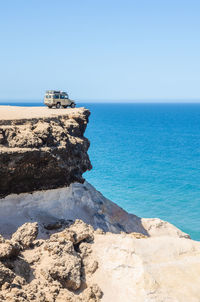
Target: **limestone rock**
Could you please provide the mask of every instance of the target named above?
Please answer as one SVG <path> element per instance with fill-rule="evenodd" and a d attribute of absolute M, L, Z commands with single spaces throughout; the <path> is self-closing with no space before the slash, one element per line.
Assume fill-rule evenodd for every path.
<path fill-rule="evenodd" d="M 77 256 L 68 254 L 68 255 L 53 259 L 49 262 L 45 268 L 41 271 L 45 276 L 47 279 L 50 277 L 54 280 L 56 280 L 61 283 L 61 285 L 65 288 L 72 290 L 76 290 L 80 288 L 81 284 L 81 277 L 80 273 L 81 267 L 81 259 Z"/>
<path fill-rule="evenodd" d="M 134 232 L 127 234 L 124 236 L 128 235 L 128 236 L 138 239 L 147 238 L 149 237 L 145 235 L 140 233 Z"/>
<path fill-rule="evenodd" d="M 95 302 L 96 302 L 100 301 L 103 295 L 102 291 L 101 290 L 97 284 L 93 284 L 93 285 L 87 288 L 83 293 L 82 297 L 82 301 Z"/>
<path fill-rule="evenodd" d="M 166 236 L 167 224 L 164 223 L 166 229 L 162 235 L 150 237 L 137 233 L 127 233 L 116 234 L 94 231 L 92 227 L 77 219 L 75 222 L 62 231 L 51 235 L 49 239 L 32 240 L 29 236 L 23 241 L 27 236 L 18 237 L 19 229 L 14 236 L 23 246 L 14 257 L 10 257 L 10 247 L 14 243 L 13 239 L 7 240 L 1 237 L 0 247 L 3 246 L 5 252 L 7 247 L 7 254 L 0 260 L 0 301 L 23 302 L 31 301 L 82 302 L 107 302 L 114 301 L 139 302 L 150 301 L 155 302 L 168 301 L 173 302 L 200 301 L 199 289 L 200 277 L 200 243 L 187 238 L 179 237 L 170 230 Z M 22 233 L 32 234 L 35 232 L 26 232 L 27 224 L 21 227 Z M 28 230 L 33 226 L 29 225 Z M 33 224 L 36 229 L 38 226 Z"/>
<path fill-rule="evenodd" d="M 15 256 L 19 254 L 19 250 L 20 250 L 19 246 L 13 245 L 12 243 L 6 242 L 5 243 L 1 243 L 0 246 L 0 260 L 2 260 L 10 258 Z"/>
<path fill-rule="evenodd" d="M 5 240 L 0 234 L 0 260 L 4 260 L 9 258 L 17 256 L 19 254 L 20 248 L 19 244 L 15 242 L 12 242 L 8 240 Z"/>
<path fill-rule="evenodd" d="M 147 231 L 150 236 L 170 236 L 182 238 L 190 238 L 190 236 L 179 229 L 173 225 L 168 222 L 162 220 L 158 218 L 142 218 L 142 224 L 143 226 Z"/>
<path fill-rule="evenodd" d="M 94 229 L 89 225 L 85 223 L 81 220 L 78 219 L 70 226 L 69 231 L 71 231 L 75 233 L 74 240 L 75 240 L 75 244 L 77 244 L 85 240 L 90 242 L 91 241 L 94 239 Z"/>
<path fill-rule="evenodd" d="M 102 302 L 108 302 L 112 301 L 119 302 L 123 301 L 130 302 L 142 302 L 146 301 L 157 302 L 165 301 L 176 302 L 199 301 L 200 297 L 199 285 L 200 281 L 200 243 L 186 238 L 180 238 L 172 236 L 162 236 L 137 239 L 128 235 L 122 234 L 113 234 L 109 233 L 105 235 L 100 235 L 96 234 L 92 249 L 98 263 L 98 269 L 93 275 L 93 281 L 99 285 L 103 293 Z"/>
<path fill-rule="evenodd" d="M 95 229 L 100 229 L 96 232 L 129 233 L 139 233 L 148 236 L 172 235 L 176 237 L 189 237 L 188 235 L 179 230 L 174 226 L 159 219 L 144 219 L 132 214 L 130 214 L 111 201 L 106 198 L 90 184 L 85 181 L 84 184 L 78 183 L 74 183 L 67 187 L 44 191 L 38 191 L 31 194 L 28 193 L 16 195 L 10 195 L 4 198 L 0 204 L 0 233 L 5 236 L 8 236 L 24 223 L 28 222 L 37 221 L 39 226 L 39 238 L 46 238 L 58 229 L 62 231 L 68 225 L 72 224 L 76 219 L 80 219 Z M 75 238 L 73 228 L 78 228 L 78 224 L 69 229 L 65 234 L 69 240 L 79 241 L 84 239 L 84 232 L 89 235 L 90 231 L 88 227 L 84 228 L 85 231 L 81 233 L 80 238 Z"/>
<path fill-rule="evenodd" d="M 65 232 L 60 232 L 62 233 L 55 234 L 51 236 L 50 240 L 47 240 L 44 245 L 43 248 L 49 252 L 49 254 L 54 255 L 56 255 L 60 257 L 66 254 L 66 253 L 73 254 L 74 254 L 74 246 L 72 242 L 73 241 L 67 240 L 64 236 L 63 238 L 63 234 L 65 234 Z"/>
<path fill-rule="evenodd" d="M 38 226 L 37 223 L 27 223 L 21 226 L 12 236 L 11 240 L 5 240 L 1 235 L 0 251 L 3 251 L 0 264 L 0 301 L 23 302 L 27 301 L 46 302 L 63 302 L 67 301 L 76 302 L 85 302 L 87 301 L 96 302 L 100 301 L 102 293 L 99 287 L 92 282 L 92 276 L 98 268 L 98 264 L 92 252 L 91 246 L 94 235 L 94 231 L 92 227 L 87 225 L 78 219 L 76 222 L 62 231 L 51 235 L 49 239 L 43 240 L 36 240 Z M 15 256 L 11 257 L 11 247 L 15 244 L 19 246 L 18 252 Z"/>
<path fill-rule="evenodd" d="M 1 288 L 3 284 L 7 283 L 8 285 L 11 284 L 15 277 L 15 275 L 11 270 L 7 268 L 0 262 L 0 288 Z"/>
<path fill-rule="evenodd" d="M 30 247 L 30 246 L 36 238 L 38 234 L 38 224 L 36 223 L 26 223 L 20 227 L 12 236 L 12 242 L 18 242 L 22 249 Z"/>

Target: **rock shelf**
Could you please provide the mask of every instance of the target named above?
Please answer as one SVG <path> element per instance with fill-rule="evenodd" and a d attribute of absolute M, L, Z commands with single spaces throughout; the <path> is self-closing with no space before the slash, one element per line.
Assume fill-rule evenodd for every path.
<path fill-rule="evenodd" d="M 90 114 L 89 110 L 82 108 L 53 110 L 41 107 L 18 107 L 4 106 L 0 108 L 0 198 L 9 194 L 14 193 L 30 192 L 38 190 L 50 189 L 59 187 L 68 186 L 74 182 L 78 182 L 83 183 L 84 180 L 82 174 L 86 171 L 91 169 L 91 164 L 87 152 L 89 145 L 89 140 L 83 136 L 88 122 L 88 118 Z"/>

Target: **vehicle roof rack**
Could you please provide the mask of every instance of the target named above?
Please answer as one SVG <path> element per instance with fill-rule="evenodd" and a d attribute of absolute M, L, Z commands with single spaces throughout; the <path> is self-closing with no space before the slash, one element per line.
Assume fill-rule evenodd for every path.
<path fill-rule="evenodd" d="M 49 94 L 60 94 L 67 95 L 67 92 L 63 91 L 53 90 L 47 90 L 46 93 Z"/>

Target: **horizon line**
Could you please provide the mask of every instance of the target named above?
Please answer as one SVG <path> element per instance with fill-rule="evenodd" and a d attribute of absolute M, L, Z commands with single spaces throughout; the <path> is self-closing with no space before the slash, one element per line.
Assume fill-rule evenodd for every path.
<path fill-rule="evenodd" d="M 103 104 L 110 103 L 125 103 L 129 104 L 133 103 L 137 104 L 146 103 L 158 103 L 160 104 L 169 103 L 173 104 L 178 103 L 200 103 L 200 98 L 187 98 L 175 99 L 177 98 L 171 99 L 166 99 L 168 98 L 163 99 L 155 98 L 157 99 L 150 98 L 152 99 L 121 99 L 109 100 L 103 99 L 105 100 L 99 99 L 77 99 L 76 102 L 79 103 L 105 103 Z M 7 102 L 14 103 L 43 103 L 43 100 L 37 99 L 28 99 L 24 98 L 22 99 L 0 99 L 0 104 L 3 103 L 9 103 Z"/>

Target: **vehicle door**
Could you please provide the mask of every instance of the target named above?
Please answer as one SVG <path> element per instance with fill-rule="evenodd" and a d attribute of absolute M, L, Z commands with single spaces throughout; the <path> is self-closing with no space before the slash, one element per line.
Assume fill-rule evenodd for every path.
<path fill-rule="evenodd" d="M 65 105 L 64 95 L 60 94 L 60 102 L 62 106 L 66 106 Z"/>

